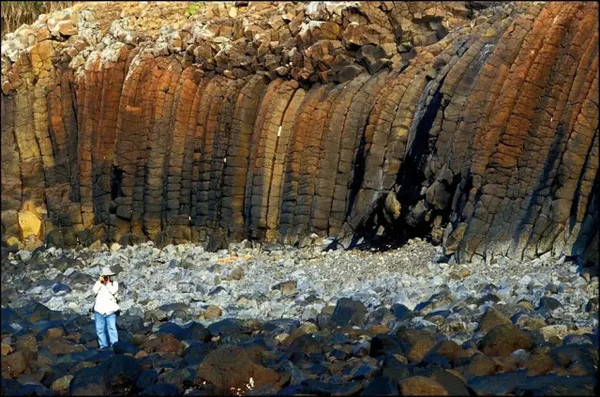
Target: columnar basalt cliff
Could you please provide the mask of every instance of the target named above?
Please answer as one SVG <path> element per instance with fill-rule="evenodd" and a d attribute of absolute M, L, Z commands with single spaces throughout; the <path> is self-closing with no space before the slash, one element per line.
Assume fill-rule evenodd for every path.
<path fill-rule="evenodd" d="M 2 44 L 2 239 L 4 244 L 89 244 L 98 240 L 128 243 L 149 239 L 163 243 L 189 241 L 206 243 L 212 250 L 244 238 L 295 244 L 317 235 L 347 247 L 363 242 L 393 244 L 414 236 L 428 237 L 460 261 L 494 260 L 503 255 L 519 260 L 548 254 L 580 257 L 597 262 L 599 218 L 598 38 L 597 3 L 402 3 L 398 2 L 214 3 L 198 7 L 185 3 L 117 3 L 80 4 L 9 33 Z"/>

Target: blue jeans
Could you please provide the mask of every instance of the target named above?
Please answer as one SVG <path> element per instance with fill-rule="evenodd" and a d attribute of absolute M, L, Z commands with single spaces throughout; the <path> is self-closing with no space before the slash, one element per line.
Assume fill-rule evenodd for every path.
<path fill-rule="evenodd" d="M 95 311 L 94 313 L 95 321 L 95 326 L 98 337 L 99 345 L 100 348 L 108 347 L 107 338 L 107 332 L 109 341 L 111 346 L 118 341 L 118 334 L 116 326 L 116 314 L 103 315 Z"/>

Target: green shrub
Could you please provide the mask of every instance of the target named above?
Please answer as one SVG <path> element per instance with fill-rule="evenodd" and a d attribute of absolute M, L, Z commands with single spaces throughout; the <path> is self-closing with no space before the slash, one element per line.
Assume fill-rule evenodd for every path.
<path fill-rule="evenodd" d="M 188 18 L 196 13 L 204 6 L 204 2 L 198 1 L 197 1 L 187 7 L 186 10 L 185 14 Z"/>

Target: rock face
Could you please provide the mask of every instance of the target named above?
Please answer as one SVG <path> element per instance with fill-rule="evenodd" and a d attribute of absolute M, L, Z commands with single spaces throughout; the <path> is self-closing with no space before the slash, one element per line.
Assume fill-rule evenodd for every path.
<path fill-rule="evenodd" d="M 503 4 L 488 8 L 467 3 L 325 2 L 295 3 L 216 3 L 190 9 L 189 3 L 138 3 L 79 5 L 45 17 L 6 36 L 2 44 L 2 242 L 33 247 L 42 240 L 59 246 L 109 241 L 127 244 L 149 239 L 163 243 L 193 241 L 217 250 L 229 241 L 247 238 L 291 244 L 311 235 L 336 238 L 346 248 L 362 240 L 387 243 L 415 236 L 429 236 L 458 261 L 491 260 L 500 255 L 522 260 L 546 254 L 577 256 L 593 262 L 598 256 L 599 135 L 598 122 L 598 6 L 594 3 Z"/>

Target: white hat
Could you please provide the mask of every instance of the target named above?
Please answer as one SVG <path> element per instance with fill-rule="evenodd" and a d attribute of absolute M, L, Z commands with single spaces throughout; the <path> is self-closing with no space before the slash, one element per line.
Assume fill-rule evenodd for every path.
<path fill-rule="evenodd" d="M 101 274 L 102 276 L 107 275 L 115 275 L 115 274 L 111 269 L 109 266 L 105 266 L 102 270 Z"/>

